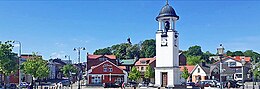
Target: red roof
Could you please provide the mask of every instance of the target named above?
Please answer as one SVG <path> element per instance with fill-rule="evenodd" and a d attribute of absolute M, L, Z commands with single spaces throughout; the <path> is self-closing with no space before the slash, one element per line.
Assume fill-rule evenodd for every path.
<path fill-rule="evenodd" d="M 97 59 L 103 56 L 108 58 L 111 59 L 116 59 L 116 56 L 114 55 L 96 55 L 88 54 L 87 57 L 89 59 Z"/>
<path fill-rule="evenodd" d="M 186 68 L 187 68 L 189 73 L 191 73 L 191 72 L 194 68 L 196 66 L 186 66 Z M 180 66 L 180 71 L 183 71 L 184 70 L 184 66 Z"/>
<path fill-rule="evenodd" d="M 232 58 L 236 59 L 234 60 L 241 61 L 243 58 L 246 62 L 250 62 L 251 57 L 240 56 L 236 56 Z"/>
<path fill-rule="evenodd" d="M 120 68 L 125 70 L 126 68 L 126 66 L 117 66 Z"/>
<path fill-rule="evenodd" d="M 152 63 L 154 60 L 155 62 L 155 58 L 141 58 L 134 64 L 137 65 L 148 65 Z M 146 63 L 145 64 L 141 64 L 141 61 L 145 61 Z M 148 62 L 148 63 L 147 64 L 147 62 Z"/>

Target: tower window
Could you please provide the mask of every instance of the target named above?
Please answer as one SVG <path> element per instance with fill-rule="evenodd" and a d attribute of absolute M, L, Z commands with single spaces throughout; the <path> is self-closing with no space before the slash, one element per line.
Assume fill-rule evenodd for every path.
<path fill-rule="evenodd" d="M 198 73 L 200 73 L 200 68 L 198 68 Z"/>

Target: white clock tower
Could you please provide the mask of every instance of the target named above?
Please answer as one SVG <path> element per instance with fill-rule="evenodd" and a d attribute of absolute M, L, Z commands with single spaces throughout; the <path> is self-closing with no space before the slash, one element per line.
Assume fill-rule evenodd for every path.
<path fill-rule="evenodd" d="M 176 21 L 179 19 L 179 16 L 177 16 L 174 9 L 168 4 L 168 0 L 166 4 L 163 8 L 162 8 L 159 14 L 156 18 L 159 24 L 159 27 L 156 33 L 156 58 L 155 77 L 155 84 L 160 86 L 163 87 L 174 87 L 181 84 L 180 79 L 180 75 L 179 62 L 179 58 L 178 54 L 179 52 L 178 33 L 175 28 Z"/>

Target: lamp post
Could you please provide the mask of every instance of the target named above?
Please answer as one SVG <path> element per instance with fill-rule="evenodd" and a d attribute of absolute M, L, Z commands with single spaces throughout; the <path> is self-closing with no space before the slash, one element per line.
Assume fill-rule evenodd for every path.
<path fill-rule="evenodd" d="M 255 86 L 255 82 L 254 73 L 255 67 L 255 63 L 253 63 L 252 68 L 253 66 L 253 71 L 252 69 L 253 75 L 253 89 L 255 89 L 254 84 Z"/>
<path fill-rule="evenodd" d="M 84 47 L 79 47 L 77 48 L 73 48 L 75 49 L 73 50 L 78 52 L 78 65 L 80 65 L 80 51 L 82 50 L 86 50 L 85 49 Z M 82 72 L 80 71 L 82 71 L 81 66 L 80 67 L 78 78 L 78 89 L 80 89 L 80 76 Z"/>
<path fill-rule="evenodd" d="M 242 89 L 244 89 L 244 67 L 246 62 L 245 59 L 243 59 L 241 60 L 242 66 L 242 84 L 243 82 L 242 87 L 243 85 Z"/>
<path fill-rule="evenodd" d="M 18 83 L 19 81 L 19 89 L 21 89 L 20 83 L 21 85 L 21 76 L 22 78 L 21 73 L 20 65 L 21 63 L 21 50 L 22 46 L 21 48 L 21 42 L 19 41 L 12 41 L 14 44 L 15 42 L 19 44 L 18 57 L 18 66 L 19 78 Z"/>
<path fill-rule="evenodd" d="M 222 84 L 223 86 L 222 81 L 222 76 L 221 78 L 222 70 L 222 61 L 223 55 L 220 55 L 220 74 L 219 72 L 220 78 L 220 89 L 224 88 L 223 87 Z"/>

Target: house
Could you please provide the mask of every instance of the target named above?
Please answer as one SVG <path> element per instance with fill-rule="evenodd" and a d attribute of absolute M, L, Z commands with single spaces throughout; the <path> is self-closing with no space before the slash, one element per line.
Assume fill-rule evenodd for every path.
<path fill-rule="evenodd" d="M 116 64 L 117 66 L 118 63 L 115 55 L 97 55 L 87 54 L 87 72 L 90 68 L 91 70 L 91 67 L 95 66 L 107 60 L 108 60 L 114 64 Z"/>
<path fill-rule="evenodd" d="M 187 63 L 186 60 L 187 62 L 186 56 L 182 53 L 184 52 L 180 52 L 179 55 L 179 66 L 183 66 L 187 65 Z"/>
<path fill-rule="evenodd" d="M 124 70 L 120 68 L 112 62 L 108 60 L 106 60 L 101 63 L 95 66 L 92 66 L 91 69 L 88 70 L 87 73 L 88 80 L 87 81 L 88 84 L 100 84 L 98 85 L 105 83 L 123 82 L 127 82 L 127 79 L 128 73 Z"/>
<path fill-rule="evenodd" d="M 244 80 L 251 80 L 251 73 L 250 75 L 249 71 L 251 68 L 251 61 L 250 63 L 251 58 L 249 57 L 240 56 L 230 57 L 228 56 L 226 57 L 222 60 L 223 66 L 227 66 L 228 67 L 234 71 L 235 71 L 234 76 L 233 74 L 233 79 L 236 80 L 242 80 L 242 74 L 243 76 L 242 72 L 243 74 L 242 69 L 242 65 L 241 60 L 244 59 L 246 63 L 243 70 L 244 72 Z M 220 61 L 219 61 L 215 63 L 215 65 L 219 65 Z"/>
<path fill-rule="evenodd" d="M 156 66 L 156 62 L 155 58 L 141 58 L 135 63 L 135 67 L 136 67 L 139 72 L 140 70 L 141 76 L 141 80 L 139 81 L 143 81 L 145 78 L 144 79 L 144 74 L 148 66 L 150 66 L 154 71 L 155 64 Z M 154 79 L 155 78 L 152 78 L 152 83 Z"/>
<path fill-rule="evenodd" d="M 192 82 L 198 82 L 198 81 L 211 79 L 215 80 L 219 80 L 220 73 L 219 68 L 220 70 L 220 66 L 215 64 L 207 64 L 203 62 L 204 63 L 198 64 L 197 64 L 191 72 L 190 75 L 191 73 Z M 232 70 L 232 69 L 225 65 L 222 66 L 222 71 L 223 71 L 221 75 L 222 75 L 222 81 L 231 80 L 232 80 L 233 76 L 233 74 L 236 72 Z"/>
<path fill-rule="evenodd" d="M 60 59 L 58 58 L 55 59 L 49 59 L 48 64 L 48 66 L 50 69 L 49 79 L 62 79 L 63 75 L 62 70 L 61 72 L 61 68 L 65 65 L 67 64 Z"/>

